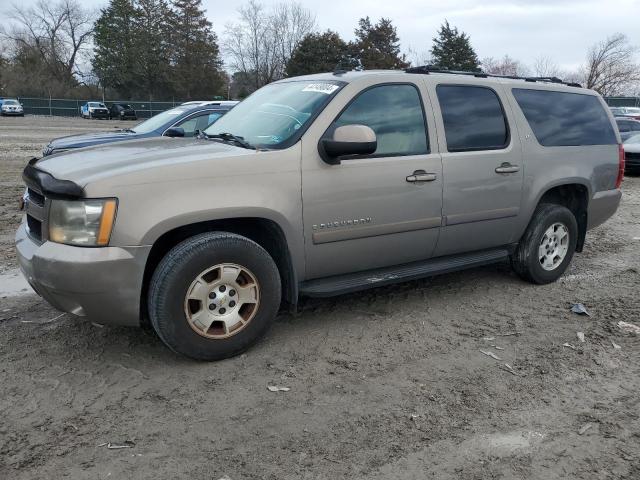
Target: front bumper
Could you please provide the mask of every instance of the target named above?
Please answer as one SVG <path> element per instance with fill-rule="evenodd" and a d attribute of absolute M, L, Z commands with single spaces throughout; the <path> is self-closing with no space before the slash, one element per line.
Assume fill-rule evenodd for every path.
<path fill-rule="evenodd" d="M 24 115 L 24 111 L 10 110 L 2 110 L 1 113 L 6 116 L 20 116 Z"/>
<path fill-rule="evenodd" d="M 588 206 L 588 224 L 587 228 L 591 229 L 603 223 L 612 216 L 614 215 L 620 203 L 622 194 L 620 189 L 618 189 L 596 192 L 594 195 Z"/>
<path fill-rule="evenodd" d="M 18 260 L 22 272 L 35 291 L 54 307 L 62 311 L 87 318 L 98 323 L 136 326 L 140 325 L 140 300 L 145 264 L 151 247 L 107 247 L 95 248 L 77 247 L 49 242 L 40 245 L 29 238 L 23 222 L 16 234 L 16 247 Z"/>

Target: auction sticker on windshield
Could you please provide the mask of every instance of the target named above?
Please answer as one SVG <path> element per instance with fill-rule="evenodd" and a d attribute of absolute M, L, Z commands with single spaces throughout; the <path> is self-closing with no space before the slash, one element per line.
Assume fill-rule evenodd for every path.
<path fill-rule="evenodd" d="M 315 84 L 310 84 L 305 87 L 302 91 L 307 92 L 314 92 L 321 93 L 329 95 L 331 94 L 339 88 L 339 86 L 333 84 L 327 83 L 313 83 Z"/>

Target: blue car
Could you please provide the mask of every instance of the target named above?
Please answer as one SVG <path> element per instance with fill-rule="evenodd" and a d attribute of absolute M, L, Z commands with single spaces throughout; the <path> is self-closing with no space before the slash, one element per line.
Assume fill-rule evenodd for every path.
<path fill-rule="evenodd" d="M 109 111 L 105 104 L 100 102 L 88 102 L 80 107 L 80 111 L 81 117 L 89 119 L 94 118 L 98 118 L 109 119 Z"/>
<path fill-rule="evenodd" d="M 76 148 L 80 148 L 114 142 L 160 136 L 179 137 L 193 137 L 198 130 L 204 130 L 238 103 L 233 101 L 220 101 L 218 102 L 199 102 L 184 104 L 163 112 L 129 129 L 120 129 L 109 132 L 104 132 L 76 135 L 58 138 L 51 141 L 43 150 L 42 155 L 46 156 Z"/>

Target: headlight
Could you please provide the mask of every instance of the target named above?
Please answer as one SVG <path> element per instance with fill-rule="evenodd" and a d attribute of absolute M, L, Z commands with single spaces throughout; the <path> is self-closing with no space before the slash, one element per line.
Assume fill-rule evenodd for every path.
<path fill-rule="evenodd" d="M 117 199 L 93 199 L 91 200 L 52 200 L 49 215 L 49 240 L 59 243 L 81 246 L 104 246 L 108 245 L 116 214 L 117 206 Z"/>

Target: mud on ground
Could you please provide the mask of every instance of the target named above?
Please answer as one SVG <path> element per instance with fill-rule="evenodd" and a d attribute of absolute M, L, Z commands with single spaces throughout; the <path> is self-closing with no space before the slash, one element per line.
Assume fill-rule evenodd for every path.
<path fill-rule="evenodd" d="M 522 282 L 503 264 L 338 298 L 305 302 L 298 317 L 282 316 L 264 340 L 240 358 L 209 364 L 193 362 L 170 353 L 150 331 L 97 326 L 56 312 L 35 295 L 8 296 L 0 300 L 0 479 L 64 478 L 325 479 L 640 479 L 640 338 L 617 328 L 619 320 L 640 324 L 640 178 L 625 179 L 623 204 L 615 218 L 589 234 L 584 254 L 577 254 L 566 276 L 553 285 L 535 286 Z M 15 205 L 22 190 L 19 179 L 21 168 L 53 136 L 114 127 L 114 122 L 25 118 L 0 119 L 0 273 L 15 269 L 12 237 L 20 216 Z M 573 302 L 584 302 L 592 317 L 579 316 L 568 311 Z M 288 392 L 269 392 L 267 385 L 290 387 Z M 493 352 L 501 361 L 482 354 L 481 350 Z M 579 342 L 576 332 L 584 332 L 585 343 Z"/>

